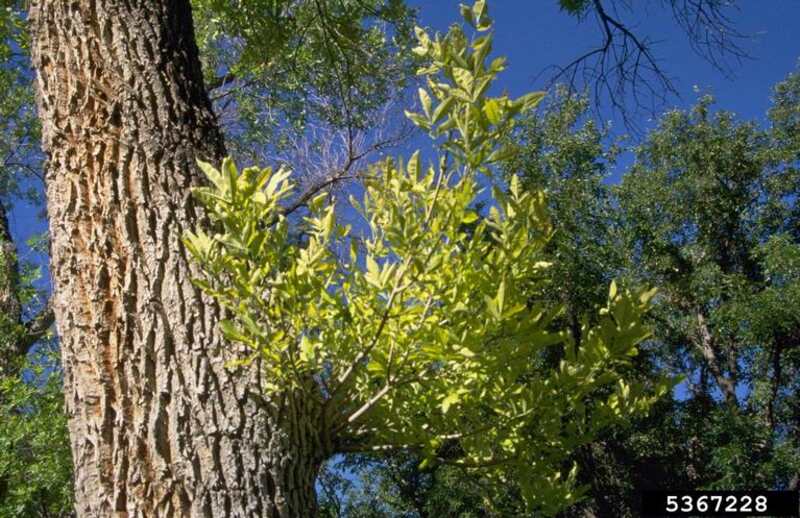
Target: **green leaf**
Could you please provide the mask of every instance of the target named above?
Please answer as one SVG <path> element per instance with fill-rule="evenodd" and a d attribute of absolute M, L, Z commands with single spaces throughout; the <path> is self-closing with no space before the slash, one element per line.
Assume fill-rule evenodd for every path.
<path fill-rule="evenodd" d="M 382 289 L 384 285 L 381 281 L 381 273 L 380 268 L 374 258 L 369 254 L 366 258 L 367 271 L 363 278 L 370 284 L 377 288 Z"/>
<path fill-rule="evenodd" d="M 430 119 L 432 115 L 432 103 L 431 98 L 427 91 L 423 88 L 419 88 L 418 91 L 419 96 L 425 115 Z"/>
<path fill-rule="evenodd" d="M 472 358 L 476 356 L 474 352 L 471 350 L 465 347 L 463 347 L 457 352 L 461 355 L 468 358 Z"/>
<path fill-rule="evenodd" d="M 501 120 L 501 108 L 499 104 L 496 99 L 488 99 L 485 103 L 483 107 L 483 111 L 490 123 L 497 125 Z"/>
<path fill-rule="evenodd" d="M 268 198 L 278 201 L 287 195 L 292 189 L 292 184 L 287 181 L 291 174 L 291 171 L 282 168 L 270 176 L 264 188 L 264 192 Z"/>
<path fill-rule="evenodd" d="M 222 161 L 222 168 L 227 178 L 229 189 L 230 194 L 231 192 L 231 199 L 235 201 L 237 193 L 237 188 L 238 172 L 235 164 L 231 158 L 227 157 Z"/>
<path fill-rule="evenodd" d="M 464 21 L 469 25 L 475 29 L 474 15 L 473 11 L 471 7 L 460 3 L 459 7 L 461 15 Z"/>
<path fill-rule="evenodd" d="M 431 122 L 426 118 L 419 114 L 405 110 L 404 112 L 406 117 L 411 120 L 413 124 L 425 130 L 429 130 L 431 126 Z"/>
<path fill-rule="evenodd" d="M 486 0 L 477 0 L 473 6 L 473 10 L 476 22 L 476 29 L 479 31 L 485 31 L 491 29 L 491 21 L 488 16 L 486 5 Z"/>
<path fill-rule="evenodd" d="M 462 68 L 454 68 L 452 71 L 454 77 L 457 84 L 469 95 L 472 93 L 474 78 L 473 74 L 469 70 Z"/>
<path fill-rule="evenodd" d="M 506 282 L 504 277 L 499 284 L 496 296 L 496 306 L 498 314 L 502 314 L 505 306 L 506 288 Z"/>
<path fill-rule="evenodd" d="M 318 213 L 321 209 L 325 201 L 329 196 L 328 192 L 321 192 L 315 196 L 308 204 L 308 208 L 310 212 L 314 213 Z"/>
<path fill-rule="evenodd" d="M 457 392 L 452 392 L 443 399 L 441 405 L 441 409 L 443 413 L 447 414 L 449 410 L 452 405 L 458 403 L 460 399 L 460 393 L 456 391 Z"/>
<path fill-rule="evenodd" d="M 521 106 L 521 111 L 525 112 L 529 111 L 534 108 L 542 101 L 546 94 L 545 92 L 533 92 L 524 95 L 514 101 L 515 105 Z"/>
<path fill-rule="evenodd" d="M 228 340 L 237 342 L 246 343 L 250 342 L 249 338 L 239 330 L 235 323 L 229 320 L 222 320 L 219 325 L 224 337 Z"/>
<path fill-rule="evenodd" d="M 639 299 L 642 304 L 648 304 L 653 297 L 657 294 L 659 288 L 655 287 L 648 290 L 646 290 L 641 293 Z"/>
<path fill-rule="evenodd" d="M 224 181 L 221 175 L 218 170 L 209 163 L 197 159 L 197 164 L 204 173 L 209 180 L 220 190 L 224 190 Z"/>
<path fill-rule="evenodd" d="M 434 112 L 431 122 L 434 124 L 438 123 L 444 116 L 449 113 L 451 108 L 455 101 L 454 97 L 449 97 L 438 105 Z"/>
<path fill-rule="evenodd" d="M 417 38 L 421 46 L 427 48 L 430 44 L 430 39 L 426 31 L 422 28 L 418 26 L 414 26 L 414 30 Z"/>
<path fill-rule="evenodd" d="M 416 179 L 420 177 L 420 154 L 419 149 L 413 153 L 408 162 L 407 167 L 407 171 L 410 177 Z"/>
<path fill-rule="evenodd" d="M 315 353 L 314 348 L 314 343 L 307 336 L 303 335 L 300 344 L 299 350 L 299 354 L 300 360 L 304 362 L 308 362 L 313 359 Z"/>
<path fill-rule="evenodd" d="M 479 216 L 476 212 L 472 211 L 466 211 L 463 216 L 462 219 L 462 224 L 469 224 L 473 223 L 479 219 Z"/>

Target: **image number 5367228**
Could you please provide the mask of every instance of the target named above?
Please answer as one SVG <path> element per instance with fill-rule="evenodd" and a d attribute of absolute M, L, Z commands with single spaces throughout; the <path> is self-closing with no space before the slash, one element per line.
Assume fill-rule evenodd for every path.
<path fill-rule="evenodd" d="M 641 513 L 643 517 L 684 516 L 767 516 L 800 517 L 800 505 L 797 492 L 787 491 L 644 491 L 641 496 Z"/>

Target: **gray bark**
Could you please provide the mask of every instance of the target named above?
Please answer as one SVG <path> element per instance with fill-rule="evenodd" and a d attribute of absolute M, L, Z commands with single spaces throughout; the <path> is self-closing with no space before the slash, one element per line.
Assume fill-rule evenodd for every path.
<path fill-rule="evenodd" d="M 256 401 L 262 385 L 255 365 L 231 371 L 225 363 L 243 353 L 222 341 L 216 330 L 222 312 L 189 281 L 199 275 L 180 243 L 182 234 L 203 221 L 189 189 L 201 182 L 194 160 L 219 161 L 224 152 L 222 139 L 203 84 L 188 0 L 36 0 L 31 7 L 32 54 L 47 163 L 46 180 L 55 312 L 65 374 L 65 393 L 75 471 L 77 512 L 81 516 L 314 516 L 314 479 L 323 456 L 313 414 L 290 393 L 277 402 Z"/>
<path fill-rule="evenodd" d="M 709 328 L 703 313 L 698 311 L 696 316 L 698 327 L 698 338 L 696 345 L 700 351 L 710 371 L 714 377 L 727 403 L 733 408 L 737 407 L 738 402 L 735 390 L 736 386 L 735 381 L 724 374 L 717 356 L 713 336 Z"/>

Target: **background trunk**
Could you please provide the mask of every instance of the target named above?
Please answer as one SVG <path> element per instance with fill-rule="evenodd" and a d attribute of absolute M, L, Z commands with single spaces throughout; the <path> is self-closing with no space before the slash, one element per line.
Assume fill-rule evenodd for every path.
<path fill-rule="evenodd" d="M 0 377 L 8 375 L 14 375 L 19 358 L 19 349 L 16 341 L 22 310 L 17 291 L 18 269 L 16 250 L 11 235 L 5 208 L 0 200 Z"/>
<path fill-rule="evenodd" d="M 77 512 L 82 516 L 307 516 L 313 513 L 313 483 L 319 456 L 299 449 L 296 433 L 313 433 L 313 426 L 287 426 L 285 414 L 248 396 L 261 390 L 256 370 L 228 371 L 224 364 L 240 352 L 221 341 L 215 331 L 221 311 L 189 283 L 196 273 L 180 243 L 182 234 L 200 220 L 189 189 L 200 181 L 194 158 L 218 162 L 224 152 L 222 139 L 203 84 L 188 1 L 38 0 L 31 6 L 32 49 L 44 145 L 48 158 L 46 178 L 55 310 L 65 372 L 65 392 L 75 470 Z"/>

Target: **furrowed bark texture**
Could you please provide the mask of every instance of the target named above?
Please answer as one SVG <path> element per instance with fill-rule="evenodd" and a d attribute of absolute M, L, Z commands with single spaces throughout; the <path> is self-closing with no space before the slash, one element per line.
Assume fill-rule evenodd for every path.
<path fill-rule="evenodd" d="M 247 394 L 261 389 L 254 368 L 233 373 L 224 364 L 238 352 L 222 342 L 215 330 L 221 312 L 189 282 L 197 274 L 179 240 L 201 220 L 189 189 L 200 182 L 194 159 L 218 162 L 224 152 L 221 136 L 203 85 L 188 0 L 36 0 L 31 7 L 32 50 L 45 152 L 48 156 L 47 191 L 56 317 L 65 371 L 65 392 L 75 469 L 77 511 L 80 516 L 311 516 L 315 509 L 313 481 L 321 458 L 313 450 L 315 429 L 301 405 L 259 404 Z"/>

